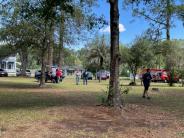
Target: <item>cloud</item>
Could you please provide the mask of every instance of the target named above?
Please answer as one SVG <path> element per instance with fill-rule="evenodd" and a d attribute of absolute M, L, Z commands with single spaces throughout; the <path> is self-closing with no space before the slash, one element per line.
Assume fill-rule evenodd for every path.
<path fill-rule="evenodd" d="M 110 33 L 110 26 L 105 27 L 107 28 L 100 29 L 100 32 L 106 33 Z M 123 32 L 127 30 L 126 29 L 123 24 L 119 24 L 119 32 Z"/>
<path fill-rule="evenodd" d="M 119 31 L 122 32 L 126 31 L 126 29 L 123 24 L 119 24 Z"/>

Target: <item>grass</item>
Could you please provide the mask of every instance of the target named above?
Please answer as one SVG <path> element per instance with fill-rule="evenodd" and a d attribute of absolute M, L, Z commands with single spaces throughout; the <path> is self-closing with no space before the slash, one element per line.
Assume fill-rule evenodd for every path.
<path fill-rule="evenodd" d="M 96 83 L 85 86 L 81 85 L 77 86 L 74 83 L 72 79 L 66 79 L 63 83 L 57 84 L 48 83 L 46 88 L 42 89 L 38 87 L 38 82 L 31 78 L 19 78 L 11 77 L 13 78 L 8 77 L 10 78 L 0 78 L 0 122 L 16 123 L 20 121 L 20 118 L 24 120 L 31 121 L 44 118 L 45 118 L 49 117 L 43 112 L 42 111 L 50 107 L 71 106 L 79 106 L 85 104 L 94 104 L 96 103 L 92 100 L 96 100 L 97 91 L 98 91 L 104 87 L 100 86 L 93 88 Z M 89 95 L 89 89 L 93 89 L 93 93 Z M 62 93 L 58 92 L 58 90 L 67 91 L 67 92 Z M 85 98 L 81 97 L 81 93 L 83 97 Z M 84 100 L 80 101 L 78 101 L 82 99 Z"/>
<path fill-rule="evenodd" d="M 48 134 L 47 137 L 87 137 L 89 136 L 94 137 L 98 136 L 103 137 L 109 137 L 114 134 L 122 138 L 122 134 L 117 133 L 117 128 L 124 130 L 120 124 L 124 115 L 120 120 L 117 115 L 114 119 L 115 112 L 112 109 L 95 106 L 100 104 L 100 98 L 105 95 L 105 91 L 107 90 L 108 80 L 100 83 L 95 80 L 89 81 L 88 86 L 82 85 L 82 81 L 79 85 L 75 85 L 75 80 L 71 77 L 67 77 L 63 82 L 58 84 L 48 83 L 46 88 L 38 88 L 38 82 L 31 78 L 1 77 L 0 78 L 0 126 L 2 130 L 6 131 L 5 136 L 7 137 L 11 137 L 15 136 L 20 137 L 19 133 L 19 129 L 24 130 L 26 134 L 31 134 L 32 129 L 40 128 L 43 132 L 47 130 Z M 177 84 L 175 87 L 170 87 L 166 84 L 158 83 L 152 83 L 151 88 L 159 88 L 159 92 L 154 91 L 150 91 L 151 100 L 143 99 L 141 98 L 143 87 L 139 85 L 134 87 L 128 86 L 129 80 L 121 80 L 121 84 L 125 85 L 126 87 L 130 87 L 130 92 L 126 95 L 124 95 L 125 109 L 130 111 L 123 114 L 132 117 L 138 112 L 137 118 L 140 122 L 138 127 L 136 127 L 137 131 L 140 129 L 142 131 L 142 125 L 140 120 L 144 120 L 143 116 L 148 115 L 153 119 L 162 116 L 165 118 L 169 118 L 174 117 L 176 122 L 184 119 L 184 88 Z M 136 122 L 128 122 L 131 120 L 127 120 L 127 124 L 133 131 L 132 125 Z M 51 130 L 58 131 L 54 135 Z M 109 127 L 109 121 L 113 127 Z M 97 133 L 100 129 L 103 133 Z M 146 124 L 144 124 L 145 129 L 147 129 Z M 61 130 L 67 130 L 65 132 L 61 132 Z M 183 133 L 183 131 L 178 131 L 178 133 Z M 43 133 L 38 136 L 42 137 Z M 62 126 L 62 129 L 57 128 Z M 167 129 L 171 132 L 172 129 Z M 94 124 L 95 121 L 98 124 Z M 152 117 L 154 115 L 157 117 Z"/>

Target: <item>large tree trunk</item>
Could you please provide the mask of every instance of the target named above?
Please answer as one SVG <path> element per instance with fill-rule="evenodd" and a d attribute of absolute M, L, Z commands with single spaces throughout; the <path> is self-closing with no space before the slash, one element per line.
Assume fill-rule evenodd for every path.
<path fill-rule="evenodd" d="M 107 102 L 109 106 L 120 107 L 122 107 L 123 101 L 122 103 L 122 98 L 120 93 L 119 84 L 119 64 L 120 60 L 119 49 L 119 13 L 118 4 L 118 0 L 110 0 L 110 18 L 111 36 L 111 52 L 110 50 L 111 55 L 110 68 L 110 73 L 109 90 Z"/>
<path fill-rule="evenodd" d="M 22 47 L 24 48 L 21 48 L 19 53 L 21 62 L 21 76 L 26 76 L 26 71 L 28 63 L 28 51 L 27 47 Z"/>
<path fill-rule="evenodd" d="M 53 48 L 54 44 L 54 37 L 53 39 L 54 35 L 54 24 L 51 24 L 50 28 L 49 31 L 50 29 L 49 33 L 49 37 L 48 50 L 48 58 L 47 67 L 47 71 L 52 71 L 51 68 L 53 64 L 53 50 L 54 46 Z"/>
<path fill-rule="evenodd" d="M 60 23 L 60 31 L 59 46 L 59 54 L 58 67 L 61 69 L 63 65 L 64 61 L 64 58 L 63 60 L 64 56 L 64 38 L 65 24 L 64 26 L 65 21 L 64 17 L 64 13 L 62 12 Z"/>
<path fill-rule="evenodd" d="M 49 33 L 47 29 L 47 23 L 45 23 L 45 32 L 44 36 L 45 34 L 44 38 L 41 50 L 41 73 L 40 82 L 39 86 L 42 87 L 46 86 L 45 85 L 45 76 L 46 66 L 47 60 L 46 62 L 47 57 L 47 53 L 49 42 L 48 44 Z"/>
<path fill-rule="evenodd" d="M 46 86 L 45 85 L 45 78 L 46 64 L 46 52 L 44 48 L 41 52 L 42 52 L 41 55 L 41 73 L 40 82 L 39 86 L 42 87 Z"/>

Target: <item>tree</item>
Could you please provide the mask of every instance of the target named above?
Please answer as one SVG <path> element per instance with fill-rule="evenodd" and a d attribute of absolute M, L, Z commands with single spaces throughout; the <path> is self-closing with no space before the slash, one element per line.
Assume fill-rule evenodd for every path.
<path fill-rule="evenodd" d="M 162 30 L 165 30 L 166 34 L 166 40 L 170 40 L 170 29 L 172 26 L 172 20 L 174 17 L 175 12 L 174 11 L 174 7 L 176 7 L 175 1 L 173 0 L 124 0 L 126 1 L 125 3 L 129 5 L 130 3 L 132 6 L 133 10 L 133 14 L 137 16 L 141 16 L 145 18 L 149 22 L 151 26 L 151 30 L 156 33 L 156 36 L 161 36 Z"/>
<path fill-rule="evenodd" d="M 118 0 L 109 0 L 110 6 L 110 19 L 111 39 L 110 56 L 110 75 L 111 73 L 109 84 L 109 91 L 107 101 L 108 105 L 118 107 L 122 107 L 123 102 L 122 99 L 120 92 L 119 85 L 119 66 L 120 62 L 119 45 L 119 13 L 118 4 Z"/>
<path fill-rule="evenodd" d="M 105 20 L 101 17 L 97 17 L 94 13 L 92 13 L 91 7 L 95 5 L 96 5 L 96 0 L 89 0 L 85 1 L 77 0 L 70 1 L 72 0 L 65 0 L 63 1 L 58 1 L 56 2 L 57 20 L 57 33 L 59 37 L 58 40 L 59 44 L 58 45 L 58 53 L 59 59 L 57 64 L 61 67 L 64 61 L 63 57 L 64 53 L 64 46 L 67 45 L 71 45 L 78 42 L 78 40 L 82 41 L 85 39 L 87 39 L 86 32 L 87 31 L 94 30 L 94 28 L 99 27 L 99 26 L 104 24 Z"/>
<path fill-rule="evenodd" d="M 177 69 L 178 70 L 182 70 L 184 62 L 183 53 L 184 55 L 183 45 L 180 45 L 179 41 L 165 41 L 161 43 L 161 44 L 164 49 L 163 51 L 164 51 L 163 55 L 165 60 L 165 65 L 166 67 L 164 68 L 169 68 L 169 73 L 170 77 L 169 84 L 171 86 L 173 86 L 173 82 L 175 82 L 174 76 L 175 78 L 176 74 Z"/>
<path fill-rule="evenodd" d="M 106 41 L 104 36 L 100 37 L 96 36 L 98 37 L 93 38 L 95 39 L 93 40 L 87 44 L 87 49 L 88 49 L 86 58 L 88 61 L 88 63 L 92 64 L 96 64 L 96 69 L 107 69 L 109 66 L 109 47 Z"/>
<path fill-rule="evenodd" d="M 173 0 L 126 0 L 127 4 L 132 4 L 133 6 L 133 10 L 135 15 L 142 16 L 150 22 L 151 28 L 150 30 L 154 30 L 152 32 L 153 35 L 153 32 L 156 32 L 156 36 L 160 36 L 161 38 L 161 34 L 163 31 L 163 29 L 166 33 L 166 40 L 169 41 L 170 41 L 170 30 L 173 25 L 173 20 L 175 16 L 174 16 L 176 12 L 175 12 L 176 7 L 182 9 L 180 5 L 182 1 L 183 0 L 176 2 Z M 171 71 L 169 72 L 173 72 L 172 69 L 174 67 L 170 67 L 169 65 L 166 66 L 168 67 L 167 69 Z M 181 18 L 182 12 L 178 12 L 180 13 L 179 15 Z M 172 85 L 172 80 L 170 80 L 170 85 Z M 171 58 L 173 57 L 168 57 L 169 60 L 173 59 Z M 175 4 L 178 3 L 178 5 Z M 167 43 L 170 44 L 170 42 Z"/>
<path fill-rule="evenodd" d="M 121 75 L 124 76 L 129 77 L 129 70 L 128 61 L 130 58 L 131 57 L 130 52 L 130 48 L 127 46 L 121 44 L 120 46 L 120 50 L 121 60 L 120 59 L 121 68 L 120 66 L 121 71 Z"/>
<path fill-rule="evenodd" d="M 136 86 L 136 81 L 135 79 L 137 72 L 138 69 L 142 67 L 150 67 L 149 62 L 150 64 L 150 62 L 153 58 L 152 45 L 152 43 L 148 40 L 147 40 L 143 37 L 144 38 L 139 37 L 135 39 L 135 41 L 130 49 L 129 54 L 130 55 L 128 61 L 127 59 L 128 65 L 133 76 L 133 82 Z"/>
<path fill-rule="evenodd" d="M 175 12 L 179 19 L 183 22 L 183 27 L 184 25 L 184 1 L 182 4 L 175 7 Z"/>
<path fill-rule="evenodd" d="M 0 59 L 1 59 L 13 54 L 17 54 L 13 51 L 12 51 L 11 47 L 5 44 L 0 44 Z"/>
<path fill-rule="evenodd" d="M 74 66 L 81 67 L 82 65 L 81 66 L 81 61 L 79 59 L 77 55 L 77 52 L 73 50 L 68 48 L 64 48 L 63 51 L 63 53 L 65 58 L 63 60 L 63 64 L 61 65 L 68 66 Z M 54 65 L 57 65 L 58 62 L 58 58 L 57 51 L 58 53 L 57 49 L 54 49 Z"/>
<path fill-rule="evenodd" d="M 11 50 L 15 52 L 13 53 L 19 53 L 21 62 L 21 73 L 22 75 L 26 75 L 26 70 L 28 63 L 28 48 L 32 45 L 31 40 L 32 39 L 31 37 L 33 34 L 32 28 L 30 24 L 27 19 L 24 18 L 25 11 L 23 9 L 24 6 L 26 6 L 27 2 L 26 0 L 22 1 L 3 1 L 2 6 L 3 7 L 1 11 L 2 15 L 3 22 L 2 23 L 2 27 L 0 31 L 1 37 L 0 36 L 1 41 L 4 41 L 7 45 L 11 46 Z"/>

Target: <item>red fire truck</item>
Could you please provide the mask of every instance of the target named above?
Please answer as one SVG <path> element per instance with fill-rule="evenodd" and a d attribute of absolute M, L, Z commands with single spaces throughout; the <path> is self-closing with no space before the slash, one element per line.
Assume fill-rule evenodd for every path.
<path fill-rule="evenodd" d="M 170 71 L 169 71 L 165 69 L 157 69 L 151 68 L 150 71 L 150 73 L 152 77 L 152 81 L 155 82 L 169 82 L 170 78 Z M 174 80 L 172 81 L 177 82 L 179 81 L 179 77 L 175 74 L 174 75 Z M 142 73 L 141 74 L 145 73 L 147 69 L 143 69 Z"/>

